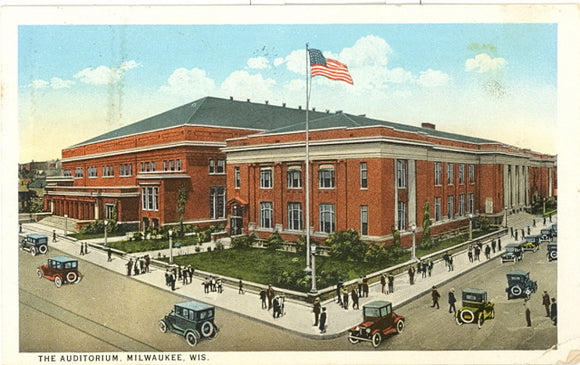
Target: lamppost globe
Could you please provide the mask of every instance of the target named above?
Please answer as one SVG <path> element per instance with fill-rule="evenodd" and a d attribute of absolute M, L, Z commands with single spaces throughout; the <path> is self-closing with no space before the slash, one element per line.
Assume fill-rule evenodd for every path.
<path fill-rule="evenodd" d="M 67 221 L 68 215 L 66 214 L 64 214 L 65 222 L 64 234 L 65 238 L 67 234 Z"/>
<path fill-rule="evenodd" d="M 469 240 L 472 240 L 473 235 L 472 234 L 472 224 L 473 214 L 469 213 L 471 214 L 468 214 L 469 222 Z"/>
<path fill-rule="evenodd" d="M 311 243 L 310 247 L 311 261 L 311 268 L 312 266 L 311 273 L 311 293 L 315 293 L 317 292 L 316 279 L 316 268 L 315 261 L 316 247 L 317 249 L 316 243 Z"/>
<path fill-rule="evenodd" d="M 410 225 L 410 228 L 412 232 L 412 244 L 411 259 L 415 261 L 417 259 L 416 256 L 416 229 L 417 227 L 414 223 Z"/>
<path fill-rule="evenodd" d="M 173 264 L 173 256 L 172 251 L 173 245 L 172 240 L 173 230 L 171 229 L 170 228 L 168 232 L 169 236 L 169 242 L 170 260 L 170 264 Z"/>
<path fill-rule="evenodd" d="M 104 220 L 104 246 L 107 246 L 107 237 L 108 231 L 107 226 L 109 222 L 106 220 Z"/>

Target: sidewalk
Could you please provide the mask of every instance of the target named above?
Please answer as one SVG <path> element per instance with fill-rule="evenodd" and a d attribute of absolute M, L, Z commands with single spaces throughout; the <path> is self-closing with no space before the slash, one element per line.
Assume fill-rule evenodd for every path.
<path fill-rule="evenodd" d="M 353 310 L 351 306 L 347 311 L 332 300 L 321 303 L 327 308 L 328 322 L 327 331 L 323 336 L 317 327 L 313 326 L 314 318 L 311 304 L 285 299 L 285 315 L 274 320 L 271 310 L 262 310 L 258 292 L 248 291 L 243 295 L 238 294 L 238 287 L 225 285 L 223 293 L 204 293 L 201 279 L 194 277 L 192 284 L 182 285 L 180 280 L 176 282 L 176 289 L 173 293 L 209 304 L 276 327 L 280 327 L 303 336 L 319 339 L 339 337 L 345 334 L 347 329 L 359 323 L 362 318 L 362 310 Z M 499 256 L 502 252 L 496 251 L 490 260 L 486 260 L 482 251 L 479 262 L 469 263 L 466 250 L 454 256 L 454 271 L 449 272 L 442 261 L 435 261 L 431 277 L 423 278 L 416 274 L 415 285 L 410 285 L 407 273 L 395 276 L 394 293 L 381 295 L 380 283 L 370 284 L 369 297 L 359 298 L 360 308 L 366 303 L 376 300 L 386 300 L 392 302 L 394 309 L 430 292 L 433 285 L 440 286 L 449 281 Z M 71 239 L 60 236 L 56 243 L 49 242 L 49 246 L 62 251 L 68 255 L 90 262 L 126 276 L 126 264 L 129 258 L 144 254 L 127 255 L 121 258 L 115 255 L 111 262 L 107 262 L 107 252 L 91 246 L 87 255 L 80 256 L 80 243 Z M 150 273 L 127 277 L 130 280 L 136 280 L 172 292 L 165 284 L 165 270 L 151 265 Z M 524 213 L 517 213 L 509 216 L 508 221 L 509 227 L 527 230 L 527 225 L 531 226 L 534 216 Z M 52 238 L 52 228 L 38 223 L 24 223 L 22 233 L 43 233 Z M 544 227 L 541 218 L 535 217 L 537 226 L 532 229 L 532 234 L 537 234 L 542 229 L 556 222 L 556 216 L 552 216 L 552 223 L 548 221 Z M 515 240 L 508 235 L 502 237 L 502 247 Z M 87 277 L 81 284 L 87 285 L 91 279 Z"/>

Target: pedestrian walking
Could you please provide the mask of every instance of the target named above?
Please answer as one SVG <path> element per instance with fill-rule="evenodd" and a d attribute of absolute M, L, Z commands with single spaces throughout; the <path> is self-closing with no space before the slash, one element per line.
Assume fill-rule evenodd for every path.
<path fill-rule="evenodd" d="M 188 279 L 187 271 L 184 269 L 182 273 L 182 284 L 184 287 L 187 283 Z M 144 259 L 143 259 L 139 261 L 143 263 L 143 265 L 141 271 L 143 274 L 144 272 Z"/>
<path fill-rule="evenodd" d="M 53 243 L 56 242 L 57 242 L 57 237 L 56 230 L 53 230 Z"/>
<path fill-rule="evenodd" d="M 491 244 L 492 252 L 494 255 L 496 251 L 496 246 L 497 244 L 495 240 L 492 240 Z"/>
<path fill-rule="evenodd" d="M 133 265 L 133 270 L 134 276 L 138 275 L 140 273 L 139 271 L 138 260 L 136 259 Z"/>
<path fill-rule="evenodd" d="M 475 246 L 474 251 L 474 256 L 475 254 L 474 260 L 480 261 L 480 257 L 479 259 L 481 249 L 480 248 L 479 246 Z"/>
<path fill-rule="evenodd" d="M 22 233 L 23 229 L 22 228 L 22 223 L 19 222 L 19 233 Z"/>
<path fill-rule="evenodd" d="M 353 289 L 351 292 L 351 297 L 353 304 L 352 308 L 355 309 L 359 309 L 359 298 L 357 293 L 356 290 Z"/>
<path fill-rule="evenodd" d="M 536 227 L 536 221 L 537 220 L 533 219 L 532 226 L 535 227 Z"/>
<path fill-rule="evenodd" d="M 486 245 L 485 252 L 486 259 L 489 260 L 491 257 L 491 249 L 489 245 Z"/>
<path fill-rule="evenodd" d="M 267 309 L 267 305 L 266 300 L 267 297 L 266 290 L 261 290 L 259 294 L 260 295 L 261 303 L 261 308 L 263 309 Z"/>
<path fill-rule="evenodd" d="M 473 245 L 469 245 L 468 250 L 468 256 L 469 262 L 473 262 Z"/>
<path fill-rule="evenodd" d="M 166 269 L 165 276 L 165 284 L 166 286 L 170 286 L 170 276 L 169 271 L 170 270 Z"/>
<path fill-rule="evenodd" d="M 223 293 L 223 282 L 221 278 L 217 278 L 216 281 L 217 291 L 219 294 Z"/>
<path fill-rule="evenodd" d="M 514 236 L 514 232 L 513 227 L 510 227 L 510 232 L 512 239 Z"/>
<path fill-rule="evenodd" d="M 245 294 L 243 288 L 243 283 L 241 279 L 239 279 L 238 288 L 239 286 L 238 294 Z"/>
<path fill-rule="evenodd" d="M 518 232 L 516 229 L 514 233 L 515 237 L 515 240 L 518 241 Z"/>
<path fill-rule="evenodd" d="M 362 297 L 363 293 L 362 292 L 362 277 L 360 277 L 358 282 L 357 283 L 357 288 L 359 297 Z"/>
<path fill-rule="evenodd" d="M 321 311 L 321 307 L 320 298 L 318 297 L 316 297 L 313 304 L 314 322 L 313 326 L 318 326 L 319 318 Z"/>
<path fill-rule="evenodd" d="M 383 273 L 380 278 L 381 289 L 381 293 L 383 294 L 385 293 L 386 281 L 386 275 Z"/>
<path fill-rule="evenodd" d="M 172 271 L 170 275 L 171 286 L 171 290 L 174 291 L 175 291 L 176 274 L 175 271 Z"/>
<path fill-rule="evenodd" d="M 320 316 L 320 323 L 319 327 L 320 331 L 321 334 L 326 333 L 326 326 L 327 318 L 326 307 L 322 307 L 322 312 Z"/>
<path fill-rule="evenodd" d="M 545 290 L 542 298 L 542 304 L 544 305 L 546 312 L 546 317 L 550 317 L 550 306 L 551 302 L 549 294 L 547 292 Z"/>
<path fill-rule="evenodd" d="M 88 243 L 86 242 L 84 243 L 85 247 L 84 252 L 85 250 L 85 254 L 88 254 Z"/>
<path fill-rule="evenodd" d="M 409 267 L 408 272 L 409 277 L 410 285 L 413 285 L 414 283 L 414 276 L 415 270 L 413 266 Z"/>
<path fill-rule="evenodd" d="M 545 227 L 546 223 L 546 218 L 544 215 L 543 220 L 543 224 Z"/>
<path fill-rule="evenodd" d="M 501 242 L 501 238 L 498 238 L 498 251 L 501 251 L 502 249 Z"/>
<path fill-rule="evenodd" d="M 530 226 L 527 226 L 527 235 L 531 235 L 531 230 Z"/>
<path fill-rule="evenodd" d="M 449 271 L 454 271 L 454 264 L 453 260 L 454 260 L 452 255 L 449 255 L 448 257 L 448 261 Z"/>
<path fill-rule="evenodd" d="M 455 305 L 456 301 L 455 294 L 454 295 L 455 289 L 453 288 L 451 288 L 448 294 L 449 312 L 450 313 L 455 313 L 456 311 L 456 307 Z"/>
<path fill-rule="evenodd" d="M 131 274 L 133 263 L 132 258 L 129 258 L 131 259 L 127 262 L 126 267 L 127 265 L 127 270 L 126 275 L 128 276 L 132 275 Z"/>
<path fill-rule="evenodd" d="M 525 231 L 522 227 L 521 231 L 521 235 L 522 241 L 524 239 L 525 235 Z"/>
<path fill-rule="evenodd" d="M 272 309 L 273 301 L 274 296 L 275 298 L 275 292 L 272 287 L 273 286 L 269 285 L 266 293 L 268 301 L 268 310 Z"/>
<path fill-rule="evenodd" d="M 531 312 L 528 305 L 527 304 L 527 300 L 525 300 L 524 304 L 523 304 L 525 308 L 525 315 L 527 326 L 528 327 L 532 327 L 531 316 Z"/>
<path fill-rule="evenodd" d="M 343 299 L 343 308 L 346 310 L 348 310 L 348 306 L 349 302 L 348 295 L 349 295 L 348 290 L 344 287 L 342 287 L 341 290 L 342 295 Z M 354 287 L 353 290 L 355 290 Z"/>
<path fill-rule="evenodd" d="M 552 223 L 552 213 L 549 213 L 549 222 Z"/>
<path fill-rule="evenodd" d="M 341 307 L 343 306 L 342 299 L 342 295 L 341 291 L 342 283 L 338 282 L 336 286 L 336 292 L 337 302 Z"/>
<path fill-rule="evenodd" d="M 436 287 L 437 286 L 433 286 L 431 296 L 432 294 L 432 301 L 433 303 L 431 307 L 433 307 L 437 306 L 437 309 L 440 309 L 438 301 L 440 297 L 440 295 Z"/>
<path fill-rule="evenodd" d="M 108 262 L 112 261 L 112 252 L 110 246 L 107 250 L 107 260 Z"/>
<path fill-rule="evenodd" d="M 80 254 L 81 256 L 84 255 L 84 243 L 81 242 L 80 247 Z"/>
<path fill-rule="evenodd" d="M 275 297 L 273 300 L 273 318 L 275 319 L 280 317 L 281 315 L 281 308 L 280 301 L 278 297 Z"/>
<path fill-rule="evenodd" d="M 388 293 L 393 293 L 394 291 L 394 277 L 390 272 L 388 276 L 387 275 L 388 289 Z"/>
<path fill-rule="evenodd" d="M 362 287 L 363 295 L 364 297 L 368 297 L 369 292 L 368 279 L 365 275 L 362 280 Z"/>
<path fill-rule="evenodd" d="M 428 269 L 427 270 L 428 263 L 426 262 L 422 262 L 421 265 L 421 270 L 422 268 L 421 275 L 422 273 L 422 278 L 426 278 Z"/>
<path fill-rule="evenodd" d="M 557 325 L 557 307 L 556 298 L 553 298 L 551 299 L 552 303 L 550 309 L 550 315 L 554 325 Z"/>

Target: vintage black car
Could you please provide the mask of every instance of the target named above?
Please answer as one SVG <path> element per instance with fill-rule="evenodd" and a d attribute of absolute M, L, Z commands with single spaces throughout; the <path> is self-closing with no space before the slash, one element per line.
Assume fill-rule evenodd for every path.
<path fill-rule="evenodd" d="M 373 347 L 377 348 L 382 341 L 383 337 L 391 334 L 403 332 L 405 325 L 405 318 L 393 312 L 391 302 L 378 300 L 369 303 L 363 306 L 363 321 L 358 325 L 348 330 L 348 339 L 353 345 L 361 341 L 370 341 Z"/>
<path fill-rule="evenodd" d="M 46 235 L 38 234 L 28 234 L 28 235 L 20 237 L 20 249 L 28 251 L 35 257 L 38 253 L 45 254 L 48 252 L 48 238 Z"/>
<path fill-rule="evenodd" d="M 175 333 L 184 337 L 188 344 L 193 347 L 202 338 L 206 338 L 213 339 L 219 331 L 219 329 L 215 322 L 215 307 L 207 304 L 196 301 L 190 301 L 175 304 L 172 312 L 166 315 L 159 323 L 159 330 L 164 333 L 168 331 Z"/>
<path fill-rule="evenodd" d="M 553 224 L 550 227 L 551 232 L 552 230 L 552 236 L 553 238 L 557 238 L 557 224 Z"/>
<path fill-rule="evenodd" d="M 54 282 L 55 286 L 59 289 L 64 284 L 71 284 L 80 282 L 83 276 L 78 270 L 78 260 L 64 256 L 59 256 L 48 259 L 48 264 L 37 267 L 37 274 L 38 278 L 46 278 Z"/>
<path fill-rule="evenodd" d="M 501 255 L 501 259 L 502 263 L 505 262 L 512 262 L 521 261 L 523 258 L 524 253 L 523 250 L 522 245 L 519 243 L 510 243 L 505 246 L 505 252 Z"/>
<path fill-rule="evenodd" d="M 520 270 L 512 270 L 507 275 L 508 286 L 506 290 L 508 301 L 509 299 L 525 297 L 527 299 L 529 299 L 531 294 L 537 292 L 537 282 L 530 279 L 529 272 L 524 271 Z"/>
<path fill-rule="evenodd" d="M 557 259 L 557 242 L 552 242 L 547 244 L 547 257 L 548 261 L 558 260 Z"/>
<path fill-rule="evenodd" d="M 535 252 L 539 249 L 541 241 L 540 239 L 540 235 L 533 235 L 531 236 L 526 236 L 524 237 L 524 241 L 521 245 L 521 246 L 524 251 L 530 251 Z"/>
<path fill-rule="evenodd" d="M 486 319 L 493 319 L 495 316 L 494 304 L 487 300 L 487 292 L 480 289 L 470 289 L 472 288 L 462 290 L 462 306 L 456 313 L 455 318 L 458 325 L 473 323 L 476 323 L 480 329 Z"/>
<path fill-rule="evenodd" d="M 540 240 L 543 242 L 549 242 L 551 241 L 553 236 L 553 232 L 551 228 L 540 229 Z"/>

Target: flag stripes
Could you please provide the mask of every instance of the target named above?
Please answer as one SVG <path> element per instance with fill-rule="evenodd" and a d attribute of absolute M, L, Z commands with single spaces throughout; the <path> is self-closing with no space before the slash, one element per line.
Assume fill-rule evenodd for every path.
<path fill-rule="evenodd" d="M 310 58 L 311 74 L 313 76 L 322 76 L 335 81 L 343 81 L 353 85 L 353 81 L 349 73 L 348 68 L 346 65 L 338 61 L 324 57 L 320 51 L 316 49 L 309 49 Z"/>

